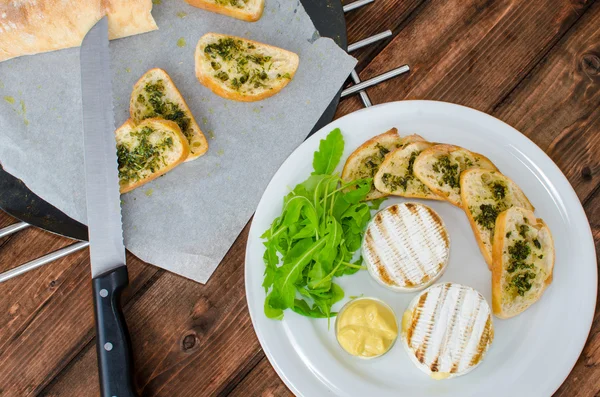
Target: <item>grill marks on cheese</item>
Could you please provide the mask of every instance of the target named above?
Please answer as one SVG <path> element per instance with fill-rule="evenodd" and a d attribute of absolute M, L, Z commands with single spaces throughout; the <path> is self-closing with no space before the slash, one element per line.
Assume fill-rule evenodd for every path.
<path fill-rule="evenodd" d="M 481 362 L 493 339 L 493 327 L 490 309 L 486 301 L 478 292 L 471 288 L 457 284 L 446 283 L 436 285 L 425 291 L 412 302 L 405 315 L 406 319 L 403 323 L 403 339 L 405 346 L 419 364 L 420 369 L 439 378 L 458 376 L 468 372 Z"/>
<path fill-rule="evenodd" d="M 428 207 L 420 204 L 408 203 L 391 206 L 377 213 L 367 229 L 363 246 L 363 254 L 370 271 L 378 274 L 381 282 L 393 288 L 404 289 L 412 289 L 423 288 L 430 282 L 439 276 L 445 267 L 449 254 L 449 238 L 441 219 L 435 212 Z"/>

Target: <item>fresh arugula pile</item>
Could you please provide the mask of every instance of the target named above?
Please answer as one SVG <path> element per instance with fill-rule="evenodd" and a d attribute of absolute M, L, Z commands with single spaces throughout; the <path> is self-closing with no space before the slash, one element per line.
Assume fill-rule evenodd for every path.
<path fill-rule="evenodd" d="M 344 142 L 340 129 L 335 129 L 321 142 L 313 160 L 314 171 L 307 180 L 299 184 L 285 197 L 281 215 L 273 221 L 271 227 L 261 236 L 265 241 L 264 261 L 266 265 L 263 286 L 267 294 L 264 307 L 266 316 L 273 319 L 282 319 L 286 308 L 304 316 L 316 318 L 329 318 L 338 314 L 331 311 L 332 305 L 344 298 L 343 288 L 333 282 L 334 278 L 357 272 L 361 267 L 362 258 L 355 262 L 351 262 L 355 252 L 360 248 L 364 229 L 370 219 L 370 209 L 374 207 L 363 202 L 371 187 L 372 179 L 362 179 L 344 184 L 337 173 L 333 173 L 341 158 L 344 148 Z"/>

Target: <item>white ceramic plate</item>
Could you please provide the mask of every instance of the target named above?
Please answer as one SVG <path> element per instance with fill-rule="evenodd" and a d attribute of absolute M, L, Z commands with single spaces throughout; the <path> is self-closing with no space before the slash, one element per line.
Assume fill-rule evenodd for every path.
<path fill-rule="evenodd" d="M 452 104 L 428 101 L 405 101 L 376 106 L 353 113 L 335 121 L 318 132 L 292 153 L 271 180 L 256 211 L 248 239 L 245 270 L 247 300 L 254 327 L 266 355 L 281 378 L 296 395 L 314 397 L 329 395 L 355 396 L 549 396 L 558 388 L 570 372 L 582 350 L 589 332 L 595 307 L 597 278 L 595 249 L 588 221 L 576 194 L 560 170 L 544 152 L 523 135 L 508 125 L 479 111 Z M 320 140 L 336 127 L 341 129 L 346 144 L 339 171 L 348 155 L 367 139 L 396 127 L 401 135 L 417 133 L 431 141 L 459 145 L 485 155 L 522 188 L 536 208 L 536 215 L 544 219 L 553 233 L 556 249 L 554 280 L 540 301 L 520 316 L 507 320 L 495 319 L 495 339 L 482 364 L 468 375 L 445 381 L 432 380 L 413 365 L 399 342 L 384 356 L 374 360 L 360 360 L 345 353 L 338 345 L 332 328 L 328 330 L 327 320 L 306 318 L 287 310 L 283 321 L 268 320 L 263 313 L 265 293 L 261 286 L 264 268 L 261 235 L 281 212 L 283 196 L 298 183 L 306 179 L 312 171 L 312 159 Z M 427 201 L 443 218 L 451 238 L 450 263 L 440 282 L 452 281 L 471 286 L 480 291 L 491 304 L 491 275 L 481 255 L 465 214 L 448 203 Z M 333 308 L 338 309 L 353 295 L 375 296 L 388 303 L 399 318 L 416 293 L 396 293 L 385 289 L 372 279 L 366 270 L 337 279 L 347 296 Z M 390 197 L 381 207 L 405 200 Z"/>

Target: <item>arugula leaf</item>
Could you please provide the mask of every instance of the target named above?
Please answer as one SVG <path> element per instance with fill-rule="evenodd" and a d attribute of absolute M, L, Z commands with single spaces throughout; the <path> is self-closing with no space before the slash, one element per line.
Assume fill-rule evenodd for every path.
<path fill-rule="evenodd" d="M 364 200 L 370 191 L 371 190 L 372 178 L 367 178 L 365 179 L 361 179 L 354 182 L 357 188 L 347 191 L 344 195 L 344 199 L 351 204 L 355 204 L 360 202 Z"/>
<path fill-rule="evenodd" d="M 310 261 L 317 251 L 325 244 L 326 240 L 322 239 L 314 242 L 310 239 L 305 239 L 299 241 L 288 253 L 284 259 L 284 264 L 277 269 L 276 276 L 273 285 L 278 296 L 285 307 L 292 307 L 296 290 L 295 285 L 304 268 Z"/>
<path fill-rule="evenodd" d="M 313 175 L 331 174 L 337 166 L 343 153 L 344 147 L 344 140 L 340 130 L 336 128 L 327 135 L 326 139 L 320 141 L 319 150 L 314 154 L 313 165 L 314 170 Z"/>
<path fill-rule="evenodd" d="M 371 189 L 372 178 L 361 179 L 345 184 L 337 174 L 332 174 L 340 160 L 344 147 L 344 141 L 340 131 L 336 129 L 320 142 L 319 151 L 315 153 L 313 162 L 314 172 L 303 182 L 297 185 L 283 200 L 283 210 L 261 237 L 265 240 L 265 252 L 263 258 L 265 265 L 263 286 L 267 295 L 264 306 L 265 315 L 269 318 L 282 320 L 285 310 L 290 309 L 303 316 L 328 319 L 337 314 L 331 307 L 345 297 L 343 289 L 334 282 L 335 278 L 352 274 L 361 269 L 362 258 L 351 264 L 354 254 L 360 247 L 365 227 L 370 218 L 371 205 L 365 203 L 364 199 Z"/>
<path fill-rule="evenodd" d="M 373 210 L 378 210 L 383 202 L 388 198 L 384 197 L 381 197 L 383 198 L 374 199 L 370 201 L 370 209 Z"/>
<path fill-rule="evenodd" d="M 311 308 L 306 301 L 302 300 L 296 299 L 292 310 L 299 314 L 307 317 L 318 318 L 327 318 L 328 316 L 324 313 L 321 310 L 317 305 L 313 305 Z"/>

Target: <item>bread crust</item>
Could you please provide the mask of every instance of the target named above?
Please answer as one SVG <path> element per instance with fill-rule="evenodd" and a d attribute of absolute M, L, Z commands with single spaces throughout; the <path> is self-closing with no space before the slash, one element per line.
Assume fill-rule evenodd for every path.
<path fill-rule="evenodd" d="M 374 182 L 376 189 L 385 194 L 403 197 L 439 200 L 444 200 L 446 199 L 437 195 L 427 188 L 429 191 L 424 193 L 420 193 L 412 190 L 409 192 L 408 188 L 405 192 L 393 191 L 385 186 L 382 181 L 383 176 L 386 170 L 393 171 L 393 165 L 390 164 L 394 161 L 397 161 L 396 155 L 400 155 L 402 151 L 407 150 L 413 146 L 416 147 L 413 149 L 423 151 L 435 144 L 424 141 L 417 141 L 393 150 L 387 154 L 384 160 L 381 164 L 374 178 Z M 417 182 L 422 183 L 418 178 Z M 402 160 L 407 161 L 404 157 Z"/>
<path fill-rule="evenodd" d="M 553 238 L 551 233 L 547 234 L 551 245 L 552 262 L 550 266 L 549 273 L 544 281 L 543 287 L 537 299 L 517 312 L 512 313 L 508 313 L 503 310 L 502 301 L 503 294 L 502 283 L 502 278 L 504 274 L 503 252 L 506 238 L 506 227 L 508 224 L 510 212 L 513 208 L 503 211 L 497 218 L 493 243 L 492 252 L 493 261 L 492 262 L 492 309 L 495 316 L 502 319 L 511 318 L 523 312 L 534 303 L 541 298 L 543 293 L 553 280 L 553 271 L 556 258 Z M 536 218 L 532 211 L 522 208 L 517 209 L 524 211 L 530 225 L 535 225 L 537 230 L 544 229 L 550 230 L 545 222 L 540 218 Z"/>
<path fill-rule="evenodd" d="M 424 177 L 421 172 L 421 163 L 427 161 L 428 157 L 433 155 L 437 156 L 446 155 L 448 156 L 452 153 L 459 150 L 464 150 L 470 153 L 475 157 L 479 157 L 482 162 L 486 164 L 486 169 L 498 171 L 497 167 L 485 156 L 456 145 L 444 144 L 437 144 L 423 151 L 416 159 L 414 165 L 414 170 L 415 176 L 420 179 L 423 184 L 436 194 L 443 199 L 460 208 L 463 208 L 462 201 L 459 196 L 458 200 L 454 200 L 438 185 L 434 183 L 428 178 Z"/>
<path fill-rule="evenodd" d="M 493 263 L 491 250 L 488 250 L 486 244 L 485 244 L 479 231 L 479 228 L 471 212 L 468 208 L 468 198 L 469 200 L 468 192 L 464 189 L 462 187 L 470 176 L 475 173 L 479 173 L 483 171 L 497 173 L 508 180 L 507 181 L 521 191 L 523 197 L 530 208 L 529 208 L 532 212 L 535 208 L 531 204 L 526 196 L 514 181 L 497 171 L 485 169 L 472 168 L 466 170 L 461 173 L 460 178 L 462 208 L 464 209 L 472 229 L 481 252 L 489 269 L 492 270 L 492 263 Z"/>
<path fill-rule="evenodd" d="M 261 5 L 256 12 L 250 12 L 246 10 L 242 9 L 237 9 L 217 4 L 209 1 L 203 0 L 186 0 L 187 3 L 193 6 L 212 12 L 232 17 L 241 20 L 249 22 L 254 22 L 258 21 L 261 17 L 263 13 L 264 7 L 264 0 L 261 1 Z"/>
<path fill-rule="evenodd" d="M 243 102 L 256 102 L 270 97 L 278 93 L 291 82 L 295 75 L 299 64 L 299 59 L 298 55 L 290 51 L 263 43 L 236 36 L 213 33 L 207 33 L 199 39 L 196 47 L 195 56 L 195 70 L 196 76 L 200 83 L 208 88 L 217 95 L 227 99 Z M 205 41 L 208 37 L 230 38 L 252 44 L 259 48 L 270 49 L 286 55 L 291 67 L 290 78 L 282 78 L 277 81 L 271 89 L 263 91 L 259 93 L 250 95 L 239 92 L 230 88 L 211 75 L 205 73 L 202 67 L 205 61 L 202 48 L 204 47 Z"/>
<path fill-rule="evenodd" d="M 152 0 L 97 0 L 75 1 L 45 0 L 28 1 L 0 1 L 0 15 L 6 16 L 0 20 L 0 62 L 19 56 L 35 54 L 67 48 L 80 46 L 83 38 L 87 33 L 104 15 L 108 15 L 109 39 L 115 39 L 156 30 L 157 26 L 151 14 L 152 6 Z"/>
<path fill-rule="evenodd" d="M 137 93 L 142 90 L 148 77 L 156 73 L 160 74 L 162 79 L 166 80 L 168 86 L 172 88 L 171 94 L 177 97 L 183 107 L 186 114 L 190 119 L 190 127 L 193 131 L 194 135 L 194 143 L 201 143 L 198 148 L 190 148 L 189 154 L 185 160 L 186 162 L 194 160 L 207 152 L 209 146 L 208 142 L 185 100 L 169 75 L 165 70 L 158 68 L 153 68 L 144 73 L 133 86 L 132 93 L 130 99 L 130 119 L 139 123 L 143 120 L 136 120 L 135 113 L 135 101 L 137 97 Z"/>
<path fill-rule="evenodd" d="M 178 159 L 172 163 L 154 173 L 151 174 L 144 178 L 132 183 L 125 185 L 120 185 L 120 193 L 123 194 L 131 191 L 151 181 L 168 172 L 184 161 L 187 157 L 189 153 L 189 146 L 187 140 L 176 123 L 172 121 L 156 118 L 149 118 L 136 125 L 130 118 L 114 132 L 116 136 L 123 129 L 131 129 L 146 125 L 147 124 L 158 124 L 167 129 L 172 130 L 179 139 L 182 145 L 183 149 Z"/>
<path fill-rule="evenodd" d="M 498 217 L 496 221 L 494 239 L 492 247 L 492 263 L 491 267 L 492 275 L 492 310 L 495 316 L 499 318 L 507 318 L 502 311 L 502 298 L 501 279 L 503 272 L 502 264 L 503 238 L 505 235 L 505 230 L 507 214 L 507 211 L 503 211 Z"/>
<path fill-rule="evenodd" d="M 357 161 L 362 154 L 364 150 L 386 138 L 390 137 L 394 137 L 400 140 L 397 128 L 391 128 L 391 129 L 366 141 L 353 152 L 347 159 L 341 174 L 342 181 L 350 182 L 351 171 L 359 164 Z M 389 196 L 389 195 L 376 190 L 370 192 L 367 196 L 366 200 L 372 200 Z"/>

